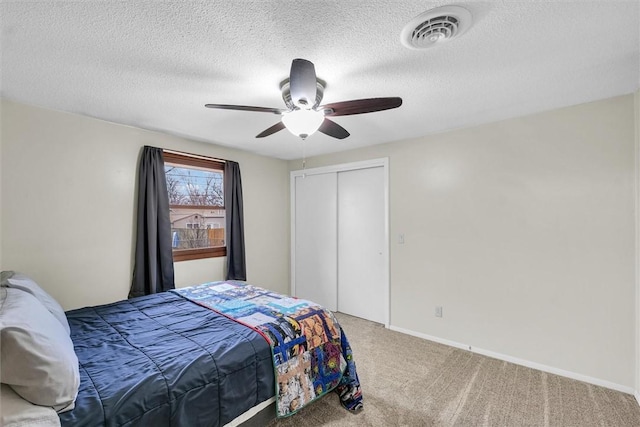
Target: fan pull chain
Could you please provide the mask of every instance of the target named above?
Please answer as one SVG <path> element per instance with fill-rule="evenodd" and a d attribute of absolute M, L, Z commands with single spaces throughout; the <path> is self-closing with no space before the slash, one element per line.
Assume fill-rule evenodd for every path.
<path fill-rule="evenodd" d="M 303 171 L 306 169 L 306 145 L 305 143 L 306 139 L 304 138 L 302 138 L 302 167 Z M 303 178 L 306 178 L 306 174 L 303 172 Z"/>

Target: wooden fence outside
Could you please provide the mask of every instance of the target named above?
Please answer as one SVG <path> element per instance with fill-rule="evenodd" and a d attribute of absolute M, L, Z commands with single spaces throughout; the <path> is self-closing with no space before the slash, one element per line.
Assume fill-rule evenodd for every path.
<path fill-rule="evenodd" d="M 174 249 L 191 249 L 213 247 L 220 247 L 225 245 L 225 229 L 221 228 L 203 229 L 205 228 L 195 229 L 177 228 L 172 230 L 173 241 L 172 245 Z"/>
<path fill-rule="evenodd" d="M 216 247 L 219 246 L 224 246 L 225 242 L 225 228 L 213 228 L 208 230 L 208 235 L 210 246 Z"/>

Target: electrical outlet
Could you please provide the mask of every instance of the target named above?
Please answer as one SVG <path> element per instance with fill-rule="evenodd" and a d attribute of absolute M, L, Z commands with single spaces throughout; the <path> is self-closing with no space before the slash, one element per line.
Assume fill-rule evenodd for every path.
<path fill-rule="evenodd" d="M 442 306 L 436 306 L 435 309 L 435 316 L 437 317 L 441 317 L 443 316 L 442 311 Z"/>
<path fill-rule="evenodd" d="M 403 244 L 405 243 L 405 239 L 404 234 L 399 234 L 398 238 L 398 242 L 399 244 Z"/>

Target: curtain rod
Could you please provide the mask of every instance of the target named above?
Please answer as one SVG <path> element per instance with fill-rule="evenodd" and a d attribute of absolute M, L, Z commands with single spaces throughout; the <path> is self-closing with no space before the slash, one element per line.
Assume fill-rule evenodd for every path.
<path fill-rule="evenodd" d="M 165 149 L 162 151 L 173 154 L 177 154 L 189 157 L 203 159 L 208 160 L 212 160 L 224 163 L 226 163 L 226 160 L 207 156 L 193 154 L 180 151 Z"/>

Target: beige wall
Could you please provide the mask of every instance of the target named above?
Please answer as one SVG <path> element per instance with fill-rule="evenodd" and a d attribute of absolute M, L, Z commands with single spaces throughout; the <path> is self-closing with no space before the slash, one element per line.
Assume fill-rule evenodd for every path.
<path fill-rule="evenodd" d="M 636 364 L 635 391 L 636 400 L 640 403 L 640 258 L 640 167 L 640 89 L 634 93 L 635 117 L 635 149 L 636 171 L 635 181 L 636 185 L 636 254 L 635 258 L 636 264 L 636 323 L 635 338 L 636 351 L 635 358 Z"/>
<path fill-rule="evenodd" d="M 47 110 L 2 100 L 1 197 L 1 268 L 21 271 L 32 276 L 67 309 L 110 302 L 126 298 L 131 283 L 135 189 L 138 158 L 142 146 L 149 145 L 238 161 L 242 171 L 248 281 L 281 292 L 287 292 L 289 280 L 289 217 L 288 166 L 285 161 L 263 157 L 245 152 L 71 114 Z M 183 286 L 224 278 L 224 258 L 175 263 L 176 285 Z"/>
<path fill-rule="evenodd" d="M 629 95 L 438 135 L 307 159 L 308 168 L 375 158 L 390 157 L 390 238 L 391 326 L 404 329 L 597 379 L 630 389 L 635 387 L 635 255 L 634 118 L 633 95 Z M 443 318 L 434 317 L 434 306 L 443 305 Z M 291 161 L 290 169 L 300 169 L 300 161 Z M 397 244 L 400 233 L 405 235 L 405 244 Z M 348 127 L 348 118 L 335 120 Z"/>
<path fill-rule="evenodd" d="M 4 127 L 4 123 L 2 111 L 3 109 L 3 103 L 0 102 L 0 272 L 3 264 L 2 261 L 2 243 L 3 239 L 2 228 L 2 210 L 3 212 L 2 205 L 2 175 L 3 177 L 2 169 L 2 165 L 3 137 L 4 133 L 2 130 Z"/>

